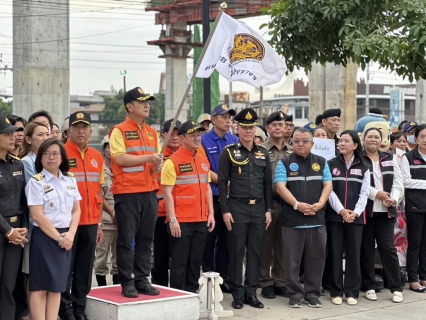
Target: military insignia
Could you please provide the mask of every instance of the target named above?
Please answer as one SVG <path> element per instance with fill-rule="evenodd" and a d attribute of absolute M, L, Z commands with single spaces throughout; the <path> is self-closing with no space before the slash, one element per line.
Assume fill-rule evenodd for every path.
<path fill-rule="evenodd" d="M 194 121 L 190 122 L 193 124 L 191 125 L 196 125 Z"/>
<path fill-rule="evenodd" d="M 75 186 L 67 186 L 68 191 L 69 190 L 71 190 L 75 189 Z"/>
<path fill-rule="evenodd" d="M 282 120 L 284 117 L 283 113 L 281 112 L 280 111 L 279 115 Z"/>
<path fill-rule="evenodd" d="M 253 153 L 257 156 L 264 156 L 264 153 L 260 152 L 255 152 Z"/>
<path fill-rule="evenodd" d="M 75 176 L 72 172 L 68 172 L 65 174 L 71 177 L 75 177 Z"/>
<path fill-rule="evenodd" d="M 22 175 L 22 171 L 16 171 L 11 174 L 14 176 Z"/>
<path fill-rule="evenodd" d="M 238 173 L 241 174 L 241 167 L 238 168 Z"/>
<path fill-rule="evenodd" d="M 152 133 L 151 132 L 147 132 L 147 133 L 149 140 L 153 140 L 154 139 Z"/>
<path fill-rule="evenodd" d="M 8 118 L 5 118 L 5 122 L 8 124 L 10 124 L 10 122 Z"/>
<path fill-rule="evenodd" d="M 264 46 L 261 41 L 252 35 L 250 34 L 243 33 L 234 35 L 234 47 L 229 53 L 230 62 L 233 63 L 240 61 L 249 59 L 259 61 L 259 62 L 263 60 L 265 56 L 265 50 Z"/>
<path fill-rule="evenodd" d="M 298 164 L 294 163 L 291 163 L 290 166 L 289 165 L 291 171 L 298 171 L 299 167 Z"/>
<path fill-rule="evenodd" d="M 417 124 L 414 122 L 410 122 L 410 126 L 415 126 Z"/>
<path fill-rule="evenodd" d="M 203 163 L 202 166 L 202 167 L 205 171 L 209 171 L 207 165 Z"/>
<path fill-rule="evenodd" d="M 226 105 L 222 105 L 222 109 L 224 110 L 228 110 L 228 107 Z"/>
<path fill-rule="evenodd" d="M 96 160 L 94 159 L 91 160 L 91 164 L 94 168 L 98 168 L 98 164 Z"/>
<path fill-rule="evenodd" d="M 45 185 L 44 188 L 44 194 L 46 194 L 54 190 L 51 186 L 47 185 Z"/>
<path fill-rule="evenodd" d="M 251 120 L 252 118 L 252 116 L 250 112 L 247 112 L 246 116 L 245 117 L 246 120 Z"/>
<path fill-rule="evenodd" d="M 319 171 L 321 167 L 320 166 L 319 164 L 315 163 L 313 164 L 312 165 L 312 169 L 315 171 Z"/>
<path fill-rule="evenodd" d="M 14 155 L 10 154 L 9 155 L 12 159 L 17 161 L 21 161 L 22 160 L 18 157 Z"/>
<path fill-rule="evenodd" d="M 52 202 L 48 205 L 51 207 L 55 206 L 54 205 Z"/>
<path fill-rule="evenodd" d="M 138 88 L 138 92 L 142 95 L 146 94 L 144 92 L 141 88 L 140 88 Z"/>
<path fill-rule="evenodd" d="M 38 181 L 40 181 L 44 178 L 44 174 L 40 173 L 37 174 L 32 177 Z"/>
<path fill-rule="evenodd" d="M 84 118 L 84 114 L 82 113 L 77 113 L 76 118 L 79 119 L 83 119 Z"/>

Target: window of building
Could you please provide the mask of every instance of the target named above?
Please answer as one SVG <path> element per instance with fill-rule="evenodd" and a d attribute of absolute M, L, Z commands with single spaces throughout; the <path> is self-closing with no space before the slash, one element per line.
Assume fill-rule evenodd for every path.
<path fill-rule="evenodd" d="M 295 109 L 295 119 L 303 119 L 303 107 L 299 106 L 296 106 Z"/>

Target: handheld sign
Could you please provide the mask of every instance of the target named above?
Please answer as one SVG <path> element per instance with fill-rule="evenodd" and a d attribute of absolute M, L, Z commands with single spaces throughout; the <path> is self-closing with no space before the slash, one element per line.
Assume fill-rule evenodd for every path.
<path fill-rule="evenodd" d="M 312 153 L 323 157 L 327 160 L 333 159 L 335 156 L 335 144 L 334 140 L 330 139 L 327 139 L 313 138 L 314 145 L 312 149 L 311 150 Z"/>

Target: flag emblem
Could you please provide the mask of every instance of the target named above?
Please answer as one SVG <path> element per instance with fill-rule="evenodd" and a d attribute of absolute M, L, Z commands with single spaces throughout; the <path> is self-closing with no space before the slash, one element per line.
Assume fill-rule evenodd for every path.
<path fill-rule="evenodd" d="M 234 47 L 229 54 L 230 62 L 234 63 L 238 61 L 249 59 L 253 59 L 258 61 L 262 61 L 265 55 L 265 49 L 262 43 L 257 38 L 250 34 L 236 34 L 234 38 Z"/>

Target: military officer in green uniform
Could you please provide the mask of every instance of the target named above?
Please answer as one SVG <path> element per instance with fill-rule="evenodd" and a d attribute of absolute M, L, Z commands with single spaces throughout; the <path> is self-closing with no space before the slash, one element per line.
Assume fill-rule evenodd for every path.
<path fill-rule="evenodd" d="M 219 197 L 222 214 L 228 233 L 227 237 L 229 258 L 228 271 L 230 286 L 233 297 L 232 308 L 241 309 L 244 303 L 256 308 L 263 308 L 263 304 L 256 298 L 256 290 L 258 286 L 260 273 L 260 262 L 265 232 L 271 222 L 272 202 L 272 177 L 269 153 L 263 146 L 254 144 L 257 115 L 253 109 L 247 107 L 237 114 L 233 120 L 238 121 L 237 130 L 239 137 L 239 141 L 224 148 L 220 156 L 218 178 Z M 242 281 L 242 262 L 244 253 L 247 247 L 247 261 L 244 285 Z M 229 183 L 229 197 L 228 194 L 228 181 Z"/>

